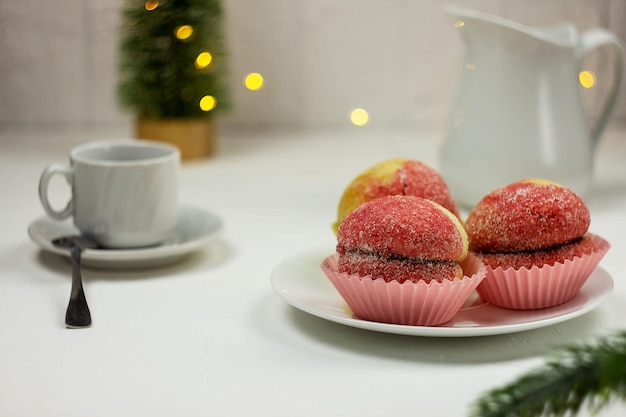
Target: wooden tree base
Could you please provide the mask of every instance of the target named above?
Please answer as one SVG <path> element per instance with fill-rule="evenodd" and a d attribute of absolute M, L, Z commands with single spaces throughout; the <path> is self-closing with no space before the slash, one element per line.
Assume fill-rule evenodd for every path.
<path fill-rule="evenodd" d="M 216 142 L 215 125 L 213 119 L 165 119 L 161 120 L 143 119 L 137 119 L 135 123 L 135 132 L 136 138 L 161 141 L 169 143 L 178 147 L 180 151 L 182 160 L 206 157 L 214 154 Z"/>

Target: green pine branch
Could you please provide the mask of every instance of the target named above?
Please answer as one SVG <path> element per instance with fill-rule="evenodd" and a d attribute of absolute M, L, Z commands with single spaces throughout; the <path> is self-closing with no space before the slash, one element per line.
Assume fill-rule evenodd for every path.
<path fill-rule="evenodd" d="M 626 400 L 626 331 L 611 337 L 607 337 L 594 344 L 565 347 L 556 358 L 547 363 L 541 368 L 522 376 L 506 386 L 489 391 L 474 404 L 470 415 L 476 417 L 562 417 L 566 415 L 576 415 L 584 406 L 595 413 L 614 400 Z"/>

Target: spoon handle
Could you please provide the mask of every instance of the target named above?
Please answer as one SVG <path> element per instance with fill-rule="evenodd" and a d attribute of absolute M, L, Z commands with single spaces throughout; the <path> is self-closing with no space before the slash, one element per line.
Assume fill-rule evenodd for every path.
<path fill-rule="evenodd" d="M 72 267 L 72 285 L 70 298 L 66 313 L 65 324 L 67 328 L 80 328 L 89 327 L 92 322 L 89 309 L 83 289 L 81 271 L 81 260 L 82 248 L 77 245 L 72 247 L 71 251 Z"/>

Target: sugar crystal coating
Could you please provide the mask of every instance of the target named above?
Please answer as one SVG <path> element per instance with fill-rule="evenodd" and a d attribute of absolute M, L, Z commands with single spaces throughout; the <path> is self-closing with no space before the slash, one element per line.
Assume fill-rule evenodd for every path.
<path fill-rule="evenodd" d="M 408 196 L 388 196 L 369 201 L 351 212 L 340 225 L 337 236 L 337 251 L 340 255 L 349 252 L 361 252 L 377 254 L 384 257 L 395 255 L 423 260 L 442 261 L 462 261 L 467 254 L 468 245 L 467 236 L 460 222 L 454 215 L 437 203 L 423 198 Z"/>
<path fill-rule="evenodd" d="M 394 280 L 402 283 L 406 281 L 416 282 L 421 281 L 425 282 L 451 280 L 462 277 L 462 270 L 457 262 L 465 258 L 468 251 L 468 241 L 464 228 L 456 216 L 437 203 L 427 199 L 411 196 L 388 196 L 375 199 L 363 204 L 349 214 L 341 224 L 337 233 L 339 258 L 338 267 L 340 272 L 383 279 L 387 282 Z"/>
<path fill-rule="evenodd" d="M 411 195 L 428 199 L 437 202 L 446 208 L 456 216 L 459 217 L 458 207 L 451 195 L 443 178 L 435 169 L 420 161 L 401 158 L 396 158 L 381 162 L 369 168 L 354 179 L 344 191 L 339 203 L 335 229 L 352 210 L 364 203 L 373 199 L 391 195 Z"/>
<path fill-rule="evenodd" d="M 590 224 L 590 213 L 582 199 L 569 189 L 553 182 L 538 180 L 522 180 L 497 189 L 485 196 L 470 212 L 465 224 L 470 244 L 470 249 L 477 252 L 514 252 L 538 250 L 568 243 L 580 238 L 587 232 Z"/>

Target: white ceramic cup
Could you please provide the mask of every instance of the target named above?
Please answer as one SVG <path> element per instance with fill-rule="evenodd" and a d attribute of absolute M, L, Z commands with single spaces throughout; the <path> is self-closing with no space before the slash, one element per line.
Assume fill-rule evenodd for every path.
<path fill-rule="evenodd" d="M 41 175 L 39 186 L 39 196 L 44 209 L 51 218 L 60 220 L 72 217 L 75 225 L 84 234 L 91 237 L 104 247 L 115 248 L 126 248 L 152 246 L 162 242 L 177 224 L 179 199 L 178 190 L 178 181 L 180 162 L 180 153 L 176 147 L 162 143 L 142 140 L 111 140 L 86 143 L 71 149 L 69 165 L 54 164 L 47 167 Z M 50 203 L 48 189 L 50 181 L 55 174 L 65 176 L 72 189 L 72 196 L 66 207 L 61 210 L 54 209 Z"/>

